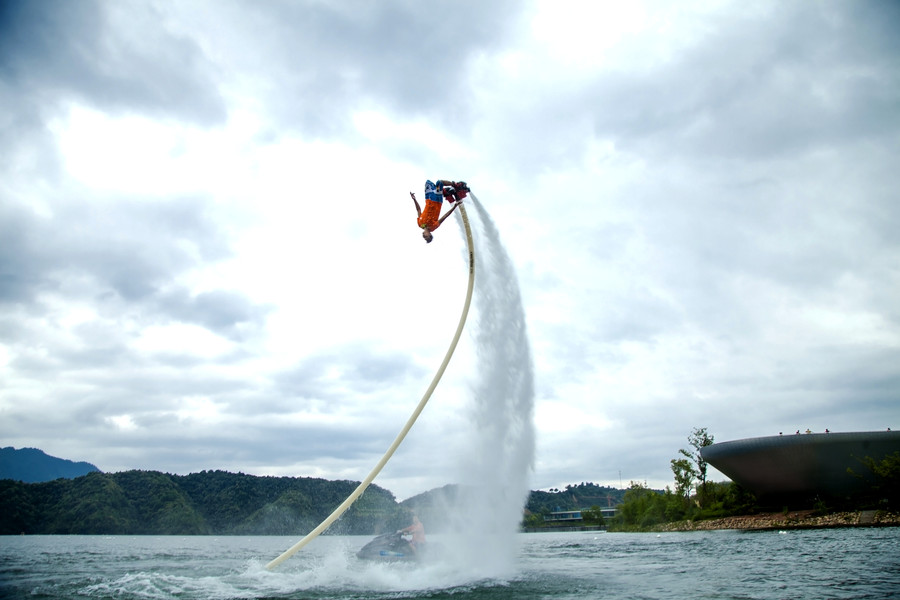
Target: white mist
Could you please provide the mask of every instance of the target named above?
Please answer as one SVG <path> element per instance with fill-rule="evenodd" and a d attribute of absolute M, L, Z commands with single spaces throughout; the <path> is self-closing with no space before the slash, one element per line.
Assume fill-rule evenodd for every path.
<path fill-rule="evenodd" d="M 447 508 L 454 519 L 458 536 L 453 553 L 458 559 L 459 565 L 484 576 L 503 575 L 513 567 L 517 547 L 515 538 L 528 494 L 534 459 L 535 436 L 533 423 L 534 391 L 533 365 L 518 281 L 513 265 L 500 240 L 499 231 L 484 208 L 472 194 L 465 208 L 474 207 L 474 214 L 469 214 L 474 239 L 476 275 L 474 297 L 476 316 L 474 327 L 469 328 L 475 343 L 475 367 L 471 384 L 470 425 L 458 464 L 458 480 L 461 487 L 457 506 Z"/>

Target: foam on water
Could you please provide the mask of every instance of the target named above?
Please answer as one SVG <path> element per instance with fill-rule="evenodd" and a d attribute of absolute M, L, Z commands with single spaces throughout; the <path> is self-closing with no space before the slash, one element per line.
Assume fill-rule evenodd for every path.
<path fill-rule="evenodd" d="M 424 566 L 370 564 L 355 560 L 355 553 L 365 536 L 324 536 L 275 571 L 264 570 L 271 554 L 284 546 L 284 537 L 198 537 L 4 536 L 0 541 L 0 598 L 14 600 L 42 598 L 114 598 L 122 600 L 172 599 L 197 600 L 240 598 L 307 600 L 418 600 L 442 598 L 542 600 L 634 599 L 671 600 L 695 597 L 735 600 L 750 598 L 787 598 L 807 600 L 826 598 L 895 598 L 899 584 L 900 527 L 758 532 L 725 531 L 653 534 L 618 534 L 550 533 L 517 536 L 516 573 L 509 577 L 476 577 L 476 571 L 451 564 Z"/>
<path fill-rule="evenodd" d="M 294 594 L 301 592 L 324 594 L 336 592 L 340 593 L 381 594 L 407 592 L 417 596 L 430 590 L 442 590 L 465 587 L 486 578 L 452 560 L 421 564 L 358 561 L 355 556 L 356 547 L 351 544 L 338 547 L 332 547 L 314 557 L 301 561 L 290 568 L 266 571 L 263 563 L 251 563 L 238 577 L 237 588 L 245 587 L 257 594 Z"/>

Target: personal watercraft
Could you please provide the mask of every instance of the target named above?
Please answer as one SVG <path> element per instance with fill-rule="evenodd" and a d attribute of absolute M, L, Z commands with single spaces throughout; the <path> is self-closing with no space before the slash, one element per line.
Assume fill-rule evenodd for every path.
<path fill-rule="evenodd" d="M 376 537 L 359 550 L 356 554 L 358 559 L 386 562 L 417 562 L 422 560 L 433 550 L 427 545 L 422 545 L 418 548 L 413 548 L 408 537 L 399 532 L 393 532 L 380 535 Z"/>

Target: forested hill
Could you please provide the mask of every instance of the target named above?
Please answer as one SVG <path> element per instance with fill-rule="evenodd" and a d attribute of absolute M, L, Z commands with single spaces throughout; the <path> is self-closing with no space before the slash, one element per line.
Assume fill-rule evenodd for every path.
<path fill-rule="evenodd" d="M 326 480 L 316 478 L 262 477 L 218 471 L 205 471 L 184 476 L 134 470 L 116 473 L 93 472 L 74 479 L 60 479 L 39 483 L 26 483 L 9 479 L 0 480 L 0 535 L 19 534 L 223 535 L 304 535 L 320 523 L 357 488 L 359 482 Z M 448 527 L 448 508 L 465 502 L 457 485 L 450 485 L 423 493 L 398 503 L 391 492 L 373 484 L 327 532 L 333 534 L 372 535 L 408 526 L 412 511 L 416 511 L 429 531 L 442 531 Z M 620 503 L 623 490 L 582 483 L 562 489 L 531 492 L 524 507 L 526 514 L 548 514 L 554 511 L 603 507 Z"/>
<path fill-rule="evenodd" d="M 608 508 L 622 503 L 626 490 L 582 482 L 576 485 L 568 485 L 563 489 L 552 489 L 548 491 L 531 491 L 526 508 L 529 512 L 536 514 L 546 514 L 557 511 L 579 510 L 593 507 Z"/>
<path fill-rule="evenodd" d="M 576 485 L 568 485 L 562 489 L 554 488 L 547 491 L 531 491 L 526 499 L 523 514 L 524 520 L 535 519 L 537 523 L 542 523 L 542 517 L 556 511 L 569 511 L 613 507 L 621 503 L 626 491 L 614 488 L 584 482 Z M 477 488 L 464 489 L 457 485 L 450 484 L 412 497 L 402 502 L 402 506 L 407 507 L 417 514 L 429 530 L 445 531 L 452 527 L 452 518 L 448 520 L 447 507 L 467 506 L 467 495 L 477 497 L 479 492 Z"/>
<path fill-rule="evenodd" d="M 108 474 L 96 472 L 77 478 L 29 484 L 8 479 L 0 481 L 0 534 L 118 534 L 141 535 L 241 534 L 266 535 L 295 535 L 307 533 L 327 517 L 358 486 L 357 482 L 327 480 L 314 478 L 260 477 L 211 470 L 184 476 L 166 474 L 154 471 L 126 471 Z M 396 502 L 392 492 L 371 484 L 366 491 L 328 531 L 335 534 L 368 534 L 407 526 L 409 513 Z"/>
<path fill-rule="evenodd" d="M 5 447 L 0 450 L 0 479 L 12 479 L 30 483 L 37 482 L 50 481 L 60 478 L 74 478 L 100 470 L 89 462 L 76 462 L 48 455 L 41 450 L 33 448 L 21 448 Z"/>

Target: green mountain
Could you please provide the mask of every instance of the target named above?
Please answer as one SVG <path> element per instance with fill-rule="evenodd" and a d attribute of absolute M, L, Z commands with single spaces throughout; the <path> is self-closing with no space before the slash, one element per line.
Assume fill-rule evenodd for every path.
<path fill-rule="evenodd" d="M 0 476 L 0 535 L 20 534 L 223 535 L 304 535 L 319 524 L 358 487 L 358 482 L 299 477 L 261 477 L 217 471 L 205 471 L 184 476 L 137 470 L 104 474 L 92 465 L 50 457 L 39 450 L 3 448 Z M 327 532 L 331 534 L 374 535 L 408 526 L 412 512 L 418 515 L 429 531 L 448 531 L 459 525 L 453 520 L 467 517 L 453 510 L 479 490 L 449 485 L 426 492 L 398 503 L 391 492 L 373 484 Z M 545 515 L 558 510 L 576 510 L 620 504 L 625 491 L 583 482 L 561 490 L 531 491 L 524 509 L 524 515 Z"/>
<path fill-rule="evenodd" d="M 0 480 L 0 535 L 20 534 L 222 535 L 305 535 L 321 522 L 357 488 L 359 482 L 326 480 L 317 478 L 263 477 L 219 471 L 208 471 L 182 476 L 152 471 L 133 471 L 115 473 L 92 472 L 81 477 L 37 483 L 26 483 L 10 479 Z M 414 511 L 430 531 L 443 531 L 453 527 L 448 508 L 459 504 L 460 486 L 450 485 L 417 495 L 398 504 L 391 492 L 372 484 L 327 532 L 331 534 L 372 535 L 405 527 Z M 571 510 L 618 504 L 623 490 L 582 483 L 562 490 L 531 491 L 525 509 L 525 514 L 546 514 L 558 510 Z"/>
<path fill-rule="evenodd" d="M 357 487 L 358 483 L 311 478 L 261 477 L 217 471 L 206 471 L 185 476 L 171 475 L 153 471 L 128 471 L 109 474 L 94 472 L 78 478 L 30 484 L 8 479 L 0 480 L 0 534 L 82 534 L 179 535 L 204 534 L 291 535 L 305 534 L 321 522 Z M 409 512 L 400 507 L 391 492 L 371 484 L 365 492 L 328 531 L 333 534 L 369 534 L 406 526 Z"/>

